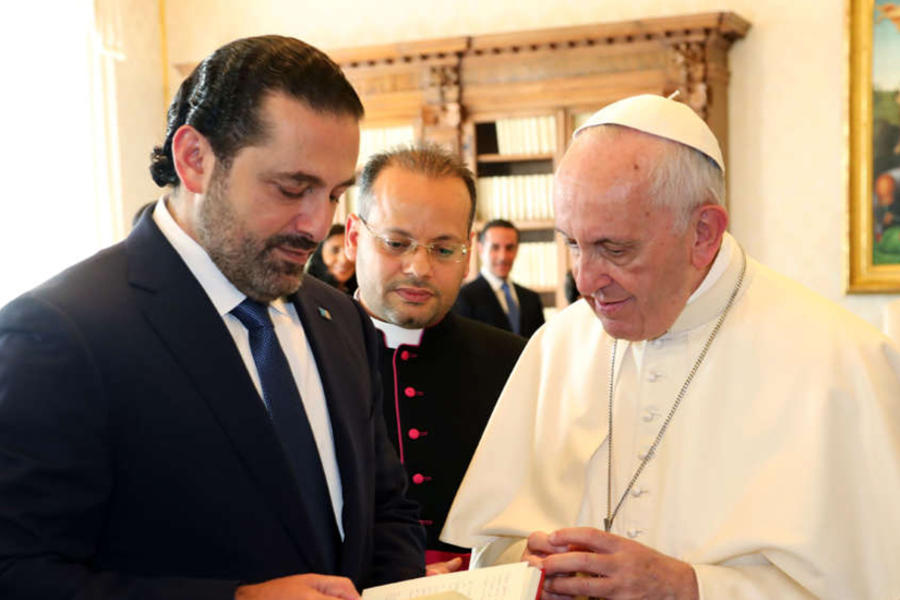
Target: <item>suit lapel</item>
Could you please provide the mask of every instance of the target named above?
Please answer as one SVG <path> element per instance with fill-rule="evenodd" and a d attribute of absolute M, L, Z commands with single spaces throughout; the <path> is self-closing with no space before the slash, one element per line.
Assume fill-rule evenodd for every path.
<path fill-rule="evenodd" d="M 230 334 L 202 287 L 150 218 L 145 217 L 127 242 L 129 257 L 129 281 L 135 289 L 137 301 L 148 321 L 191 381 L 232 443 L 237 455 L 262 490 L 312 571 L 323 571 L 324 561 L 315 548 L 310 548 L 303 534 L 311 528 L 308 513 L 297 509 L 299 491 L 269 418 Z"/>
<path fill-rule="evenodd" d="M 315 359 L 327 404 L 337 460 L 341 478 L 344 504 L 342 518 L 345 537 L 341 553 L 341 573 L 352 578 L 359 574 L 346 571 L 357 561 L 348 559 L 348 555 L 355 555 L 364 542 L 359 535 L 367 529 L 362 522 L 364 497 L 358 483 L 367 479 L 360 458 L 365 451 L 360 445 L 367 437 L 359 430 L 369 415 L 366 408 L 368 397 L 359 384 L 366 378 L 359 371 L 367 372 L 364 349 L 350 343 L 344 333 L 345 327 L 338 327 L 333 317 L 338 315 L 336 308 L 330 305 L 327 296 L 318 294 L 314 288 L 315 281 L 304 285 L 292 299 L 296 308 Z"/>
<path fill-rule="evenodd" d="M 488 281 L 482 274 L 475 280 L 479 283 L 486 306 L 489 306 L 492 314 L 492 318 L 497 326 L 507 330 L 512 331 L 511 323 L 507 314 L 504 310 L 496 294 Z"/>

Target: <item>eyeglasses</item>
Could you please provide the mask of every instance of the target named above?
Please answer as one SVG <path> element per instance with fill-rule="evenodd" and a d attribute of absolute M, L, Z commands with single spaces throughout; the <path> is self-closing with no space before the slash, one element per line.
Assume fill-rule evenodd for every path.
<path fill-rule="evenodd" d="M 430 258 L 442 263 L 456 263 L 463 262 L 466 258 L 469 250 L 467 245 L 448 241 L 442 241 L 431 243 L 421 243 L 410 237 L 397 234 L 383 234 L 376 232 L 360 215 L 359 219 L 372 236 L 377 240 L 376 246 L 386 255 L 396 257 L 414 254 L 419 247 L 424 248 Z"/>

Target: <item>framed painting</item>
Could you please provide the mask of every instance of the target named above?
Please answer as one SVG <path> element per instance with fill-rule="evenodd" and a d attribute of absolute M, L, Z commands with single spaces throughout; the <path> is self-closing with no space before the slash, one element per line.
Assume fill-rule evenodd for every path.
<path fill-rule="evenodd" d="M 900 3 L 886 0 L 849 0 L 849 45 L 850 77 L 849 128 L 850 138 L 849 167 L 850 239 L 849 292 L 900 292 Z"/>

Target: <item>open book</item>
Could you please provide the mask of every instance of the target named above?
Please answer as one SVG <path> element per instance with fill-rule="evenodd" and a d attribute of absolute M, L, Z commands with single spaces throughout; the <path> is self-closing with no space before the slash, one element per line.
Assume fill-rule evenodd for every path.
<path fill-rule="evenodd" d="M 523 562 L 414 579 L 366 589 L 362 595 L 363 600 L 535 600 L 539 597 L 543 578 L 542 571 Z"/>

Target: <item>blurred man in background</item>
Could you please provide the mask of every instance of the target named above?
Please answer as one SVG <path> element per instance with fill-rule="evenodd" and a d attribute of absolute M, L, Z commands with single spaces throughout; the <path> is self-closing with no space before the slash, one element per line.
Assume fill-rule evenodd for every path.
<path fill-rule="evenodd" d="M 544 322 L 543 309 L 540 297 L 537 293 L 512 281 L 510 275 L 519 249 L 520 233 L 511 222 L 498 219 L 486 223 L 478 236 L 478 248 L 482 266 L 478 277 L 462 287 L 454 307 L 455 313 L 513 332 L 528 339 Z"/>

